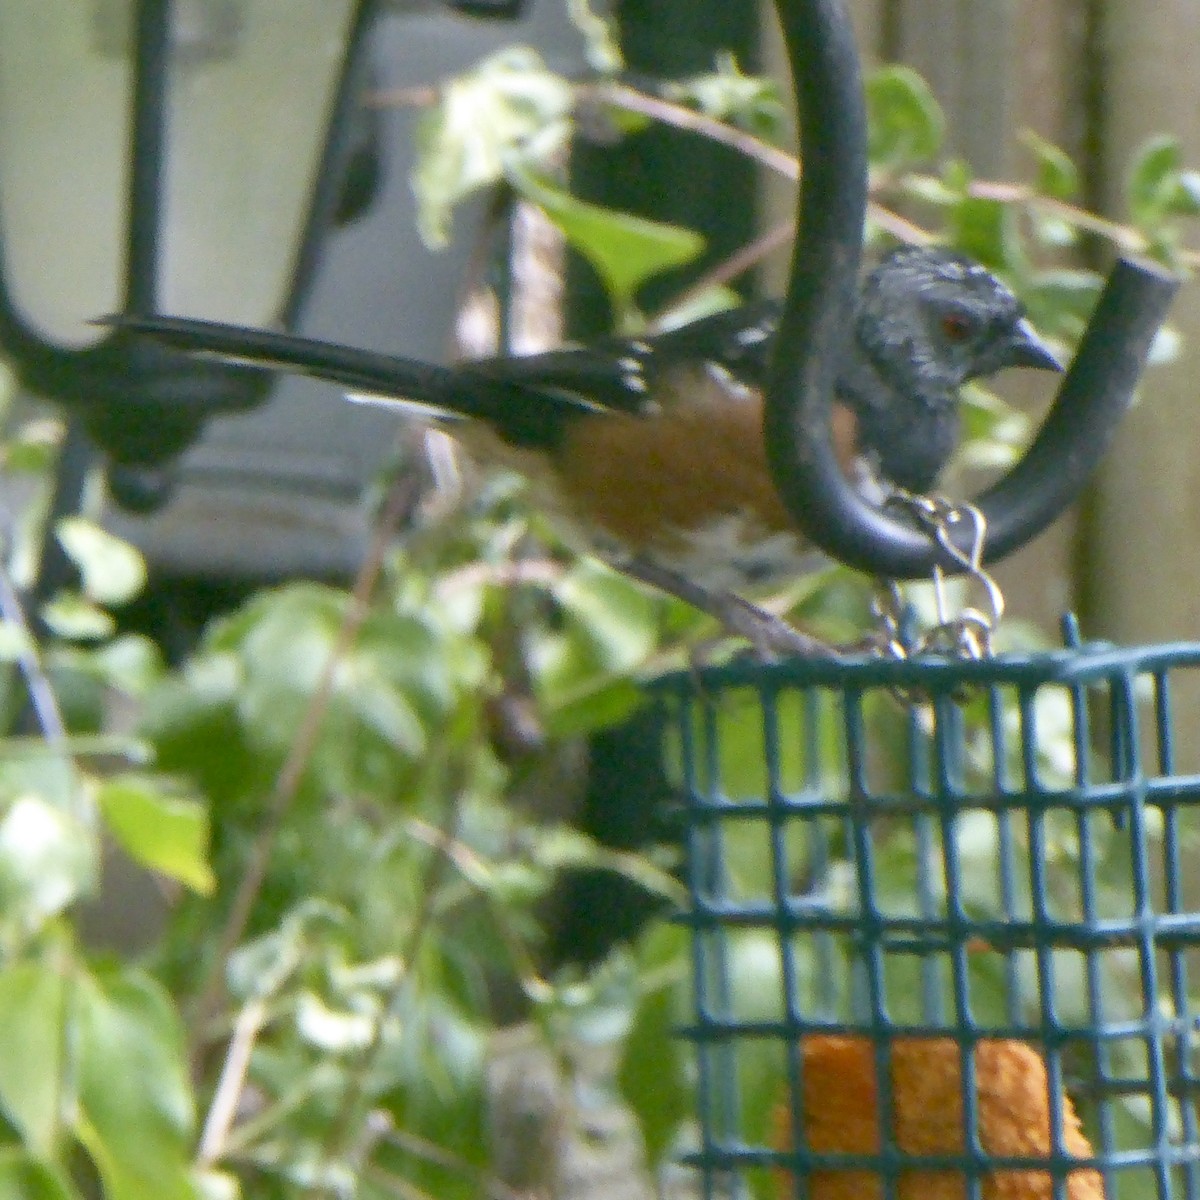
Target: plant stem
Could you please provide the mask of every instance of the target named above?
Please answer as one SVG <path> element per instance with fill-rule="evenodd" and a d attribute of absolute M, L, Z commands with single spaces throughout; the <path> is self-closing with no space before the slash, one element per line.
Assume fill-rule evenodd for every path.
<path fill-rule="evenodd" d="M 415 500 L 420 483 L 412 476 L 392 484 L 365 560 L 357 576 L 347 609 L 324 667 L 266 803 L 263 819 L 220 937 L 213 963 L 202 987 L 189 1024 L 193 1032 L 192 1070 L 197 1071 L 208 1028 L 225 997 L 225 974 L 229 958 L 242 939 L 267 874 L 272 851 L 316 745 L 318 734 L 331 700 L 337 669 L 352 645 L 369 611 L 369 602 L 379 578 L 388 545 Z"/>
<path fill-rule="evenodd" d="M 219 1081 L 207 1114 L 197 1154 L 198 1164 L 203 1167 L 210 1166 L 221 1158 L 236 1115 L 238 1103 L 243 1090 L 254 1044 L 265 1020 L 267 1011 L 266 1006 L 261 1000 L 253 1000 L 239 1012 L 227 1050 Z"/>
<path fill-rule="evenodd" d="M 45 740 L 64 753 L 67 749 L 67 732 L 56 697 L 43 668 L 36 640 L 31 630 L 22 604 L 6 567 L 0 564 L 0 617 L 17 631 L 21 642 L 16 658 L 40 732 Z"/>
<path fill-rule="evenodd" d="M 421 901 L 408 935 L 408 943 L 399 953 L 400 973 L 392 987 L 388 1002 L 382 1007 L 373 1029 L 371 1039 L 361 1050 L 351 1070 L 350 1079 L 338 1113 L 325 1140 L 325 1160 L 333 1161 L 347 1156 L 354 1140 L 356 1116 L 366 1092 L 368 1079 L 384 1047 L 384 1032 L 400 1009 L 401 1000 L 411 981 L 414 966 L 432 922 L 442 880 L 450 860 L 447 850 L 458 843 L 457 836 L 462 813 L 460 780 L 450 780 L 447 793 L 449 798 L 447 810 L 438 833 L 438 845 L 429 859 L 419 891 Z"/>
<path fill-rule="evenodd" d="M 735 150 L 786 177 L 799 180 L 800 164 L 796 156 L 728 123 L 712 117 L 689 106 L 645 93 L 623 83 L 577 84 L 576 91 L 577 102 L 610 105 L 651 118 L 664 124 L 701 135 Z"/>

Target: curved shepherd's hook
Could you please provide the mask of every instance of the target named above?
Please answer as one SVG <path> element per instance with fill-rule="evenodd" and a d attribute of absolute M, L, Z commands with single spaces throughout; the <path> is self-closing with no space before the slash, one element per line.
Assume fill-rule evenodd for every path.
<path fill-rule="evenodd" d="M 764 419 L 767 454 L 775 483 L 790 514 L 814 542 L 836 558 L 860 570 L 897 579 L 927 576 L 936 564 L 951 573 L 962 566 L 926 533 L 871 505 L 845 480 L 830 445 L 830 404 L 839 353 L 850 325 L 860 257 L 867 192 L 866 117 L 853 31 L 843 0 L 775 0 L 795 84 L 803 166 L 792 273 L 768 382 Z M 1154 265 L 1120 260 L 1114 268 L 1077 353 L 1035 441 L 1018 464 L 974 501 L 988 522 L 984 560 L 998 560 L 1039 534 L 1077 495 L 1105 453 L 1128 406 L 1152 342 L 1178 286 L 1178 280 Z"/>

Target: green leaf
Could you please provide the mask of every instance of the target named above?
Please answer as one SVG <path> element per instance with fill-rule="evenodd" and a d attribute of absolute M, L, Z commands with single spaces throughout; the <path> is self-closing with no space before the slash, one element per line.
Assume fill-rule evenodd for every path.
<path fill-rule="evenodd" d="M 341 653 L 332 677 L 325 713 L 310 764 L 309 781 L 331 792 L 401 793 L 428 746 L 427 725 L 443 719 L 460 694 L 461 680 L 449 672 L 460 667 L 469 678 L 473 665 L 448 651 L 457 643 L 419 616 L 378 611 L 369 615 L 352 647 Z M 240 665 L 240 681 L 233 695 L 238 722 L 247 740 L 277 762 L 288 749 L 316 690 L 322 685 L 351 603 L 347 595 L 334 589 L 302 583 L 261 595 L 219 628 L 210 645 L 231 653 Z"/>
<path fill-rule="evenodd" d="M 1095 272 L 1065 269 L 1054 269 L 1035 273 L 1024 290 L 1022 297 L 1027 305 L 1030 317 L 1041 332 L 1074 340 L 1082 333 L 1099 297 L 1103 282 L 1102 278 Z"/>
<path fill-rule="evenodd" d="M 16 920 L 26 933 L 33 933 L 47 920 L 61 911 L 94 885 L 97 865 L 96 842 L 85 827 L 70 814 L 37 796 L 28 795 L 15 800 L 0 820 L 0 909 L 8 920 Z"/>
<path fill-rule="evenodd" d="M 7 473 L 48 474 L 56 464 L 63 433 L 63 425 L 58 420 L 34 419 L 22 424 L 3 445 L 3 462 Z M 8 383 L 10 372 L 6 366 L 0 373 L 0 411 L 8 412 Z"/>
<path fill-rule="evenodd" d="M 210 1169 L 198 1169 L 194 1176 L 195 1183 L 199 1196 L 199 1200 L 240 1200 L 242 1193 L 238 1177 L 229 1172 Z"/>
<path fill-rule="evenodd" d="M 1029 214 L 1032 222 L 1034 235 L 1040 244 L 1054 248 L 1068 248 L 1077 245 L 1080 239 L 1080 231 L 1075 224 L 1055 214 L 1033 211 Z"/>
<path fill-rule="evenodd" d="M 81 799 L 80 778 L 68 753 L 44 741 L 40 741 L 33 745 L 24 742 L 21 754 L 9 753 L 0 754 L 0 814 L 5 811 L 3 804 L 32 795 L 60 810 L 72 814 L 80 810 Z"/>
<path fill-rule="evenodd" d="M 641 701 L 639 689 L 629 673 L 646 661 L 658 642 L 658 609 L 657 600 L 626 578 L 592 560 L 580 560 L 551 586 L 563 619 L 559 628 L 531 637 L 528 656 L 547 730 L 555 738 L 582 733 L 616 723 L 628 716 Z"/>
<path fill-rule="evenodd" d="M 1172 200 L 1179 188 L 1179 173 L 1181 158 L 1179 143 L 1174 136 L 1163 134 L 1149 139 L 1135 154 L 1127 183 L 1127 200 L 1134 223 L 1144 230 L 1151 230 L 1162 221 L 1169 211 Z"/>
<path fill-rule="evenodd" d="M 783 1020 L 784 990 L 779 942 L 776 935 L 762 931 L 740 931 L 730 942 L 729 975 L 733 985 L 732 1007 L 738 1022 L 753 1023 Z M 761 1142 L 767 1139 L 771 1115 L 782 1089 L 784 1061 L 781 1044 L 770 1039 L 742 1039 L 737 1046 L 737 1069 L 744 1127 L 749 1141 Z M 807 955 L 801 949 L 794 957 L 798 969 L 797 990 L 800 996 L 810 994 L 812 970 Z"/>
<path fill-rule="evenodd" d="M 19 1152 L 11 1151 L 0 1152 L 0 1200 L 76 1200 L 79 1194 L 66 1178 L 49 1164 Z"/>
<path fill-rule="evenodd" d="M 182 1029 L 167 994 L 149 977 L 134 970 L 110 977 L 81 977 L 76 994 L 77 1067 L 79 1107 L 76 1132 L 95 1163 L 104 1184 L 106 1200 L 196 1200 L 197 1193 L 189 1172 L 194 1109 L 183 1046 Z"/>
<path fill-rule="evenodd" d="M 927 83 L 917 72 L 905 66 L 886 66 L 872 73 L 866 82 L 865 89 L 869 126 L 868 152 L 871 165 L 897 171 L 934 159 L 941 149 L 945 127 L 944 115 Z"/>
<path fill-rule="evenodd" d="M 207 857 L 209 827 L 207 810 L 200 802 L 164 793 L 162 782 L 144 776 L 129 774 L 105 781 L 98 791 L 98 802 L 109 831 L 130 857 L 149 868 L 177 880 L 201 894 L 209 894 L 216 885 Z"/>
<path fill-rule="evenodd" d="M 1159 328 L 1152 342 L 1147 358 L 1147 364 L 1154 366 L 1165 365 L 1178 360 L 1182 353 L 1183 339 L 1178 330 L 1172 326 L 1166 325 Z"/>
<path fill-rule="evenodd" d="M 693 1105 L 693 1087 L 683 1046 L 677 1036 L 678 1026 L 688 1018 L 679 987 L 661 985 L 644 991 L 636 1007 L 630 1032 L 623 1043 L 618 1072 L 620 1092 L 638 1119 L 650 1164 L 658 1166 L 673 1149 L 680 1123 L 690 1115 Z M 649 952 L 657 959 L 686 962 L 686 936 L 683 930 L 665 927 L 649 936 L 646 943 L 656 943 Z M 643 968 L 641 979 L 651 977 Z M 644 946 L 640 956 L 644 959 L 647 950 Z M 652 974 L 661 979 L 661 971 Z"/>
<path fill-rule="evenodd" d="M 289 983 L 308 955 L 310 943 L 319 941 L 323 932 L 341 927 L 345 921 L 345 912 L 324 901 L 310 898 L 296 905 L 276 928 L 239 947 L 229 960 L 227 979 L 231 993 L 242 1000 L 265 999 L 277 994 Z"/>
<path fill-rule="evenodd" d="M 592 869 L 609 871 L 631 882 L 648 894 L 677 905 L 686 904 L 686 892 L 683 886 L 667 868 L 668 864 L 675 865 L 675 855 L 663 847 L 652 857 L 646 853 L 615 850 L 576 830 L 565 826 L 556 826 L 533 834 L 530 845 L 532 859 L 541 870 L 556 873 L 568 869 Z"/>
<path fill-rule="evenodd" d="M 1183 216 L 1195 216 L 1200 215 L 1200 172 L 1189 170 L 1179 172 L 1177 186 L 1172 206 L 1174 211 Z"/>
<path fill-rule="evenodd" d="M 902 193 L 926 204 L 940 208 L 958 203 L 963 197 L 964 189 L 950 186 L 945 178 L 923 174 L 911 173 L 904 176 L 900 183 Z"/>
<path fill-rule="evenodd" d="M 624 62 L 617 33 L 613 23 L 595 13 L 587 0 L 567 0 L 566 6 L 568 17 L 583 36 L 585 53 L 588 64 L 593 70 L 603 75 L 610 75 L 623 70 Z"/>
<path fill-rule="evenodd" d="M 354 661 L 361 662 L 379 684 L 404 695 L 422 721 L 433 722 L 442 720 L 453 707 L 461 691 L 478 687 L 485 679 L 487 664 L 471 643 L 438 629 L 435 623 L 424 614 L 410 614 L 379 610 L 370 615 L 362 625 L 354 649 Z"/>
<path fill-rule="evenodd" d="M 610 952 L 602 961 L 591 968 L 583 980 L 568 980 L 554 990 L 537 1016 L 552 1043 L 560 1042 L 592 1046 L 619 1046 L 630 1032 L 635 1007 L 640 997 L 636 961 L 628 949 L 621 947 Z"/>
<path fill-rule="evenodd" d="M 40 615 L 51 631 L 59 637 L 75 640 L 95 641 L 111 636 L 116 627 L 112 617 L 80 594 L 72 592 L 61 592 L 53 599 L 42 606 Z"/>
<path fill-rule="evenodd" d="M 487 58 L 473 70 L 445 82 L 439 104 L 423 115 L 416 128 L 417 158 L 411 181 L 418 204 L 418 228 L 431 249 L 447 245 L 452 211 L 463 198 L 503 180 L 506 164 L 517 161 L 548 168 L 561 160 L 571 132 L 572 87 L 564 78 L 548 69 L 536 51 L 526 46 L 511 46 Z"/>
<path fill-rule="evenodd" d="M 656 321 L 656 330 L 668 330 L 678 328 L 716 313 L 735 308 L 743 302 L 742 296 L 731 288 L 722 285 L 707 288 L 698 293 L 689 293 L 681 298 L 681 302 L 672 304 L 665 312 L 660 313 Z"/>
<path fill-rule="evenodd" d="M 1014 206 L 998 199 L 967 196 L 950 208 L 947 216 L 952 241 L 955 246 L 993 270 L 1024 276 L 1029 269 L 1021 241 L 1018 216 Z"/>
<path fill-rule="evenodd" d="M 0 1055 L 0 1101 L 9 1120 L 18 1129 L 26 1146 L 40 1156 L 49 1158 L 55 1149 L 63 1107 L 63 1056 L 67 1043 L 64 1031 L 66 986 L 61 974 L 39 961 L 16 963 L 0 973 L 0 1027 L 4 1032 L 4 1053 Z"/>
<path fill-rule="evenodd" d="M 371 1043 L 375 1034 L 377 1018 L 376 1013 L 332 1008 L 319 996 L 310 990 L 303 990 L 297 998 L 295 1016 L 297 1032 L 304 1041 L 328 1054 L 343 1054 L 363 1049 Z"/>
<path fill-rule="evenodd" d="M 17 661 L 31 650 L 32 643 L 28 633 L 20 626 L 8 620 L 2 620 L 0 624 L 0 662 L 9 663 Z"/>
<path fill-rule="evenodd" d="M 721 53 L 717 57 L 714 71 L 667 85 L 664 93 L 671 99 L 694 106 L 710 117 L 735 124 L 764 139 L 776 139 L 782 133 L 785 123 L 786 112 L 778 82 L 769 78 L 743 74 L 733 54 Z"/>
<path fill-rule="evenodd" d="M 138 732 L 152 741 L 159 770 L 190 776 L 214 805 L 228 810 L 243 797 L 261 795 L 278 767 L 278 759 L 263 752 L 261 745 L 251 745 L 239 719 L 236 704 L 244 673 L 233 652 L 203 652 L 184 667 L 182 674 L 170 677 L 148 694 L 143 705 Z"/>
<path fill-rule="evenodd" d="M 974 176 L 969 164 L 964 159 L 952 158 L 942 164 L 941 179 L 942 185 L 947 191 L 960 200 L 966 195 Z"/>
<path fill-rule="evenodd" d="M 962 402 L 962 439 L 958 453 L 958 461 L 973 468 L 997 468 L 1011 466 L 1029 442 L 1031 422 L 1026 414 L 1013 408 L 983 386 L 976 383 L 965 386 L 960 395 Z"/>
<path fill-rule="evenodd" d="M 610 294 L 620 320 L 626 322 L 634 310 L 635 291 L 653 275 L 685 265 L 698 257 L 705 247 L 704 237 L 692 230 L 584 202 L 515 164 L 509 166 L 508 176 L 516 189 L 527 199 L 538 205 L 562 232 L 572 246 L 583 255 L 598 273 Z"/>
<path fill-rule="evenodd" d="M 1024 130 L 1020 135 L 1020 142 L 1034 155 L 1038 170 L 1035 186 L 1040 194 L 1060 200 L 1069 200 L 1078 194 L 1080 189 L 1079 172 L 1069 156 L 1061 149 L 1031 130 Z"/>
<path fill-rule="evenodd" d="M 608 670 L 626 672 L 640 665 L 654 649 L 657 641 L 657 623 L 654 600 L 643 589 L 620 574 L 590 558 L 578 560 L 553 587 L 554 594 L 569 621 L 577 623 L 596 648 L 599 664 Z"/>
<path fill-rule="evenodd" d="M 150 638 L 137 634 L 126 634 L 115 638 L 99 647 L 74 651 L 74 661 L 84 670 L 91 672 L 107 686 L 123 691 L 132 696 L 142 696 L 165 676 L 166 669 L 159 648 Z"/>
<path fill-rule="evenodd" d="M 575 737 L 613 726 L 628 718 L 645 700 L 644 692 L 635 679 L 624 676 L 615 678 L 597 677 L 593 675 L 572 691 L 561 691 L 546 698 L 546 732 L 555 739 Z"/>
<path fill-rule="evenodd" d="M 110 533 L 88 519 L 78 516 L 60 518 L 56 528 L 56 536 L 64 550 L 80 571 L 84 593 L 97 604 L 120 606 L 141 592 L 146 582 L 146 567 L 142 555 L 134 546 Z"/>
<path fill-rule="evenodd" d="M 692 725 L 693 764 L 703 773 L 695 781 L 700 788 L 714 791 L 735 800 L 761 800 L 770 788 L 765 759 L 763 716 L 760 696 L 750 689 L 726 689 L 714 714 L 705 704 L 690 705 L 680 719 Z M 810 710 L 797 697 L 782 694 L 777 702 L 776 719 L 779 748 L 778 772 L 780 785 L 786 789 L 802 789 L 813 767 L 808 760 L 810 750 L 832 749 L 835 743 L 836 717 L 832 704 L 824 700 Z M 674 719 L 667 725 L 663 745 L 666 772 L 673 783 L 681 783 L 681 729 Z M 821 741 L 814 746 L 812 722 Z M 709 778 L 708 763 L 715 769 Z"/>

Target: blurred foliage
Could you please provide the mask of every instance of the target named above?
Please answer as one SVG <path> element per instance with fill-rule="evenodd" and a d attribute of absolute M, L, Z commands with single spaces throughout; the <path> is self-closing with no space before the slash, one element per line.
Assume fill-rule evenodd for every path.
<path fill-rule="evenodd" d="M 115 613 L 145 582 L 140 557 L 83 513 L 56 531 L 81 580 L 34 615 L 45 633 L 35 639 L 19 607 L 5 605 L 0 626 L 5 712 L 15 714 L 30 681 L 54 698 L 39 738 L 11 736 L 0 745 L 0 1148 L 0 1196 L 109 1197 L 477 1196 L 492 1187 L 485 1075 L 498 1019 L 527 1018 L 566 1072 L 572 1046 L 606 1046 L 655 1168 L 690 1144 L 696 1064 L 673 1035 L 689 1018 L 693 972 L 685 930 L 658 922 L 591 972 L 543 969 L 544 909 L 564 871 L 590 866 L 679 903 L 675 849 L 617 853 L 536 807 L 567 788 L 555 766 L 577 739 L 637 711 L 641 679 L 681 666 L 718 632 L 707 619 L 576 555 L 510 476 L 468 477 L 460 497 L 421 504 L 402 538 L 382 521 L 374 583 L 356 592 L 306 582 L 266 590 L 210 627 L 186 664 L 168 671 L 148 640 L 116 633 Z M 709 73 L 638 94 L 616 80 L 620 57 L 607 26 L 578 0 L 569 4 L 600 78 L 579 84 L 549 69 L 532 48 L 513 46 L 445 84 L 421 124 L 415 186 L 426 240 L 444 245 L 464 197 L 496 188 L 539 206 L 607 283 L 622 328 L 644 328 L 638 290 L 653 275 L 696 259 L 699 235 L 572 197 L 563 170 L 571 140 L 598 123 L 618 143 L 657 119 L 715 136 L 785 170 L 780 92 L 724 56 Z M 871 78 L 872 243 L 928 235 L 915 216 L 1001 272 L 1024 297 L 1041 329 L 1068 349 L 1083 328 L 1100 283 L 1068 254 L 1086 236 L 1190 266 L 1183 223 L 1196 213 L 1200 188 L 1170 138 L 1151 142 L 1130 167 L 1126 226 L 1076 208 L 1078 170 L 1059 149 L 1029 133 L 1031 183 L 977 181 L 962 162 L 939 161 L 945 120 L 924 83 L 908 69 L 884 68 Z M 87 947 L 80 935 L 79 907 L 101 887 L 103 854 L 128 857 L 156 878 L 167 924 L 139 955 L 123 960 Z M 762 715 L 749 695 L 685 716 L 709 777 L 691 782 L 737 799 L 763 795 Z M 5 580 L 27 584 L 58 433 L 54 421 L 11 422 L 0 455 L 28 498 L 10 532 Z M 840 713 L 789 702 L 779 702 L 784 778 L 845 795 Z M 800 581 L 780 602 L 812 632 L 836 642 L 854 637 L 869 616 L 862 582 L 832 567 Z M 873 831 L 885 907 L 911 913 L 942 865 L 918 856 L 919 822 L 895 819 Z M 778 1019 L 783 985 L 776 936 L 745 931 L 727 945 L 737 1016 Z M 964 465 L 1003 466 L 1029 438 L 1029 420 L 982 388 L 971 389 Z M 973 915 L 1004 911 L 994 867 L 998 820 L 985 814 L 955 824 L 953 839 Z M 782 1077 L 778 1051 L 765 1040 L 737 1052 L 747 1139 L 761 1138 Z M 768 899 L 778 883 L 765 833 L 748 821 L 725 848 L 733 894 Z M 842 821 L 788 832 L 796 864 L 824 837 L 825 886 L 851 914 L 857 904 Z M 1068 700 L 1051 692 L 1036 697 L 1046 779 L 1067 784 L 1076 768 Z M 882 790 L 901 776 L 911 729 L 888 696 L 865 703 Z M 848 1011 L 855 968 L 850 956 L 797 946 L 798 996 L 830 986 Z M 1081 850 L 1078 828 L 1053 821 L 1050 866 L 1058 896 L 1071 898 Z M 970 769 L 988 778 L 987 713 L 967 706 L 960 719 Z M 1093 825 L 1088 848 L 1104 862 L 1128 861 L 1130 830 Z M 1007 983 L 983 955 L 971 980 L 983 1014 L 996 1009 Z M 1136 996 L 1135 964 L 1112 955 L 1105 994 Z M 1035 1011 L 1037 971 L 1022 962 L 1019 1001 Z M 729 301 L 717 286 L 686 298 L 688 312 Z M 899 1013 L 912 1001 L 917 979 L 889 980 Z M 1100 906 L 1122 904 L 1128 882 L 1114 870 Z M 667 770 L 680 782 L 679 725 L 667 742 Z M 1009 646 L 1037 646 L 1038 634 L 1008 626 Z M 1062 899 L 1062 917 L 1079 917 L 1079 902 Z"/>

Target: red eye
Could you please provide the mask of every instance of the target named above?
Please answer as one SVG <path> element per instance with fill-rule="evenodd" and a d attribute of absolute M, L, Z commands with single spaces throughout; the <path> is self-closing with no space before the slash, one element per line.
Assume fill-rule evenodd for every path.
<path fill-rule="evenodd" d="M 943 333 L 950 342 L 961 342 L 966 340 L 972 332 L 972 323 L 968 317 L 960 313 L 945 313 L 941 319 L 941 327 Z"/>

